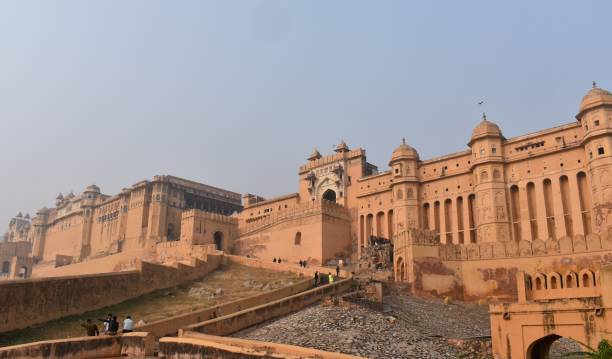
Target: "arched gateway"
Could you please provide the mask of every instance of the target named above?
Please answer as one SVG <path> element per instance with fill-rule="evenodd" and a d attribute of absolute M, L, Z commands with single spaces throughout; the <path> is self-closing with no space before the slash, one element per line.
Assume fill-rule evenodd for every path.
<path fill-rule="evenodd" d="M 612 311 L 612 267 L 603 267 L 600 271 L 594 272 L 586 269 L 579 272 L 588 274 L 583 278 L 571 272 L 562 276 L 558 273 L 533 273 L 529 275 L 523 272 L 517 272 L 517 303 L 509 303 L 492 304 L 489 311 L 491 316 L 491 329 L 494 357 L 501 359 L 542 359 L 549 358 L 550 347 L 557 340 L 563 337 L 574 341 L 583 348 L 596 348 L 602 339 L 612 340 L 612 321 L 606 318 Z M 537 286 L 532 278 L 540 279 L 541 285 Z M 555 279 L 556 285 L 551 285 L 551 277 Z M 577 283 L 575 277 L 580 278 Z"/>

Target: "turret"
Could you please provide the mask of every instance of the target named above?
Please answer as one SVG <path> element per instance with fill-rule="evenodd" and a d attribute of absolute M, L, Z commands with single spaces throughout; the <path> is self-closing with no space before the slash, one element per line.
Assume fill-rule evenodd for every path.
<path fill-rule="evenodd" d="M 588 175 L 591 186 L 581 185 L 581 181 L 588 181 L 585 177 L 577 178 L 579 188 L 591 188 L 592 204 L 588 202 L 588 196 L 584 195 L 582 206 L 583 213 L 602 213 L 601 220 L 593 221 L 594 216 L 582 218 L 585 235 L 593 231 L 600 233 L 607 231 L 612 225 L 612 218 L 608 219 L 608 207 L 612 199 L 608 193 L 612 193 L 612 180 L 610 180 L 612 173 L 612 94 L 607 90 L 597 87 L 596 82 L 583 98 L 576 118 L 584 131 L 583 144 L 585 151 Z M 606 208 L 600 212 L 598 208 Z"/>
<path fill-rule="evenodd" d="M 418 228 L 420 223 L 419 218 L 418 202 L 419 184 L 417 165 L 418 167 L 419 156 L 416 150 L 407 144 L 403 138 L 402 143 L 394 150 L 389 163 L 393 180 L 391 186 L 393 196 L 394 218 L 395 228 L 393 232 L 396 233 L 401 230 L 411 228 Z"/>
<path fill-rule="evenodd" d="M 504 164 L 502 154 L 504 138 L 501 131 L 497 125 L 486 118 L 484 113 L 482 121 L 473 129 L 471 139 L 468 145 L 471 149 L 472 153 L 471 167 L 473 175 L 474 190 L 478 217 L 475 221 L 477 230 L 476 242 L 493 242 L 497 241 L 504 242 L 510 240 L 510 230 L 507 212 L 504 173 Z"/>
<path fill-rule="evenodd" d="M 32 225 L 34 229 L 32 232 L 33 233 L 32 242 L 32 254 L 35 259 L 42 259 L 44 251 L 46 235 L 48 220 L 50 211 L 45 207 L 43 207 L 36 212 L 36 216 L 32 220 Z"/>

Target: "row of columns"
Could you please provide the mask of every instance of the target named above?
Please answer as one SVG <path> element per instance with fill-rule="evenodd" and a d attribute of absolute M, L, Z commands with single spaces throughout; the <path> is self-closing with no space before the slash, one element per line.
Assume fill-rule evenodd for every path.
<path fill-rule="evenodd" d="M 536 239 L 561 238 L 565 236 L 578 235 L 585 235 L 585 228 L 589 228 L 588 223 L 585 227 L 583 221 L 582 210 L 587 211 L 591 209 L 581 209 L 581 203 L 577 176 L 578 172 L 565 175 L 568 181 L 568 203 L 565 203 L 565 209 L 563 201 L 564 196 L 561 186 L 561 177 L 547 178 L 551 181 L 552 191 L 551 201 L 553 208 L 548 210 L 554 214 L 554 233 L 550 233 L 547 220 L 547 207 L 551 203 L 547 203 L 544 192 L 544 183 L 545 179 L 520 183 L 518 184 L 519 196 L 519 207 L 520 239 L 532 241 Z M 530 213 L 529 202 L 527 190 L 528 183 L 533 183 L 535 188 L 535 203 L 534 208 L 536 213 Z M 535 218 L 537 225 L 537 233 L 532 233 L 531 218 Z M 571 228 L 567 228 L 566 221 L 566 213 L 571 217 Z M 519 238 L 514 225 L 512 226 L 513 236 L 515 240 Z M 511 221 L 513 224 L 517 222 L 513 212 L 511 215 Z"/>
<path fill-rule="evenodd" d="M 393 209 L 388 211 L 380 211 L 376 213 L 364 214 L 360 215 L 359 220 L 360 246 L 368 247 L 368 237 L 373 236 L 381 237 L 389 239 L 394 235 L 393 225 Z"/>
<path fill-rule="evenodd" d="M 424 204 L 423 209 L 423 227 L 438 232 L 442 243 L 456 243 L 454 244 L 475 242 L 475 233 L 470 234 L 475 227 L 475 217 L 474 213 L 470 213 L 470 196 L 465 197 L 449 198 L 442 201 L 436 201 L 432 204 L 428 203 Z M 436 223 L 436 212 L 438 212 L 438 223 Z M 459 210 L 458 201 L 462 204 Z M 461 239 L 461 231 L 464 235 Z"/>

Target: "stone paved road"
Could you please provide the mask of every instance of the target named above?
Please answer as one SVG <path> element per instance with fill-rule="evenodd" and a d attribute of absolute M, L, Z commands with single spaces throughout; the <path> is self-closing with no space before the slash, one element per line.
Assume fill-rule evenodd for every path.
<path fill-rule="evenodd" d="M 303 346 L 373 358 L 458 358 L 463 354 L 459 349 L 449 344 L 447 339 L 488 335 L 488 321 L 487 308 L 460 304 L 452 304 L 447 306 L 440 300 L 425 300 L 405 296 L 388 298 L 392 311 L 387 314 L 359 306 L 344 304 L 340 306 L 334 306 L 326 303 L 317 305 L 269 323 L 237 333 L 236 337 L 268 341 Z"/>

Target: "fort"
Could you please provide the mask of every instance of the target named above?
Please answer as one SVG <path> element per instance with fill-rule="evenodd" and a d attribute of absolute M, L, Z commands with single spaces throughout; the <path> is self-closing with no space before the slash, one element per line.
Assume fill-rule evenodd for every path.
<path fill-rule="evenodd" d="M 102 263 L 107 271 L 140 270 L 133 281 L 140 283 L 150 270 L 134 257 L 157 263 L 179 263 L 220 253 L 270 263 L 279 259 L 290 266 L 302 261 L 322 268 L 342 264 L 343 269 L 354 274 L 375 273 L 389 283 L 406 285 L 412 294 L 467 301 L 490 300 L 493 351 L 497 358 L 539 357 L 534 353 L 545 353 L 553 340 L 567 335 L 586 347 L 597 346 L 596 340 L 610 339 L 609 301 L 610 269 L 612 254 L 612 93 L 593 84 L 581 101 L 575 121 L 529 134 L 506 139 L 498 126 L 484 115 L 467 140 L 466 150 L 425 160 L 404 139 L 391 154 L 386 171 L 368 162 L 363 148 L 350 148 L 343 140 L 331 154 L 324 155 L 315 149 L 298 170 L 298 192 L 268 199 L 254 194 L 241 194 L 171 176 L 156 176 L 150 181 L 141 181 L 115 195 L 105 195 L 93 184 L 79 194 L 58 195 L 55 208 L 37 210 L 35 217 L 19 214 L 9 222 L 9 230 L 0 246 L 1 279 L 10 279 L 5 285 L 18 286 L 19 281 L 41 281 L 44 277 L 64 275 L 83 263 Z M 226 335 L 240 321 L 257 323 L 257 315 L 238 312 L 234 317 L 188 326 L 183 341 L 164 344 L 166 348 L 195 345 L 194 338 L 216 341 L 195 332 Z M 387 272 L 373 261 L 371 248 L 388 242 L 390 265 Z M 278 302 L 293 308 L 309 300 L 301 297 Z M 515 334 L 528 332 L 524 342 L 509 345 Z M 291 312 L 270 309 L 269 319 Z M 579 313 L 567 320 L 562 316 L 568 311 Z M 548 321 L 536 330 L 532 321 Z M 523 316 L 524 311 L 536 313 L 529 320 Z M 0 330 L 14 327 L 0 323 Z M 191 271 L 203 266 L 194 262 Z"/>

